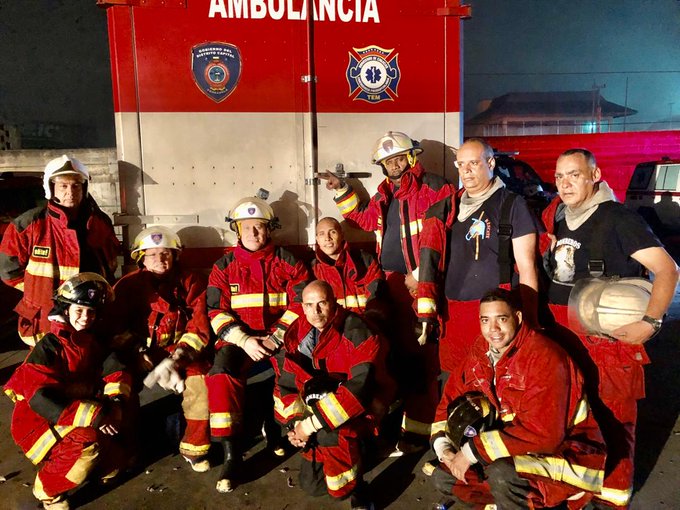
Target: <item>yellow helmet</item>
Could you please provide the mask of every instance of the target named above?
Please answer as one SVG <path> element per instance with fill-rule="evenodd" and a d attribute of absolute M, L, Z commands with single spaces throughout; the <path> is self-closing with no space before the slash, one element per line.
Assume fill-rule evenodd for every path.
<path fill-rule="evenodd" d="M 179 237 L 175 232 L 164 226 L 152 226 L 141 231 L 136 237 L 133 244 L 133 249 L 130 256 L 138 263 L 142 259 L 147 249 L 156 248 L 166 248 L 180 251 L 182 247 L 181 241 Z"/>
<path fill-rule="evenodd" d="M 246 197 L 238 201 L 229 213 L 226 219 L 232 230 L 238 233 L 238 229 L 237 222 L 249 219 L 259 219 L 267 222 L 270 229 L 279 228 L 278 219 L 274 214 L 274 212 L 270 205 L 264 200 L 257 197 Z"/>
<path fill-rule="evenodd" d="M 415 156 L 423 151 L 419 144 L 404 133 L 395 131 L 387 131 L 376 143 L 372 159 L 372 163 L 379 165 L 386 159 L 397 155 L 407 153 L 409 157 L 409 164 L 413 166 L 416 160 Z"/>

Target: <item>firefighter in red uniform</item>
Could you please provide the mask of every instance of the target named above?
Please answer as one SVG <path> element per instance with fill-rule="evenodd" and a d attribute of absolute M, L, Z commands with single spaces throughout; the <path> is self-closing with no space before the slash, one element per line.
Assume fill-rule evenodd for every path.
<path fill-rule="evenodd" d="M 592 153 L 584 149 L 570 149 L 557 159 L 555 179 L 559 195 L 544 212 L 543 218 L 547 231 L 541 243 L 550 279 L 548 295 L 551 310 L 557 323 L 562 325 L 564 348 L 569 348 L 584 372 L 593 409 L 602 429 L 608 448 L 606 474 L 602 491 L 593 503 L 598 508 L 628 508 L 632 494 L 633 470 L 637 400 L 644 397 L 644 376 L 643 365 L 649 362 L 643 344 L 657 332 L 672 300 L 678 280 L 678 267 L 640 216 L 618 203 L 606 182 L 601 180 L 601 172 Z M 650 298 L 641 320 L 626 324 L 606 334 L 579 332 L 577 337 L 566 330 L 570 325 L 568 314 L 571 290 L 579 280 L 594 277 L 638 277 L 645 271 L 654 275 Z"/>
<path fill-rule="evenodd" d="M 395 453 L 414 451 L 426 446 L 439 394 L 437 378 L 439 374 L 436 344 L 427 340 L 418 327 L 414 304 L 417 287 L 422 221 L 428 208 L 436 202 L 452 194 L 456 189 L 443 178 L 426 172 L 416 157 L 423 150 L 409 136 L 399 132 L 388 132 L 378 140 L 373 156 L 373 163 L 380 166 L 386 178 L 379 186 L 376 193 L 367 204 L 360 204 L 358 196 L 353 189 L 329 172 L 320 176 L 327 180 L 326 187 L 335 190 L 335 201 L 344 217 L 366 231 L 374 231 L 377 239 L 378 258 L 385 273 L 389 291 L 397 311 L 392 331 L 385 333 L 397 341 L 390 347 L 395 351 L 397 362 L 402 365 L 397 371 L 397 377 L 404 400 L 404 416 L 402 424 L 402 438 Z"/>
<path fill-rule="evenodd" d="M 178 450 L 196 472 L 206 472 L 210 466 L 207 457 L 210 444 L 209 430 L 208 399 L 205 377 L 210 367 L 210 361 L 204 353 L 210 342 L 210 329 L 205 302 L 206 278 L 200 273 L 183 268 L 180 263 L 181 242 L 176 232 L 161 226 L 152 226 L 136 235 L 131 255 L 140 267 L 117 282 L 114 288 L 117 298 L 108 317 L 112 328 L 125 328 L 114 337 L 115 348 L 125 353 L 138 382 L 146 376 L 145 384 L 152 386 L 157 383 L 165 389 L 181 393 L 186 429 Z"/>
<path fill-rule="evenodd" d="M 439 353 L 442 372 L 452 373 L 466 356 L 478 334 L 477 321 L 478 301 L 485 292 L 501 285 L 509 287 L 520 284 L 526 320 L 535 323 L 538 282 L 538 269 L 536 264 L 538 223 L 523 198 L 507 190 L 500 178 L 494 177 L 495 162 L 493 149 L 481 139 L 469 139 L 458 149 L 456 163 L 464 189 L 456 195 L 451 195 L 431 208 L 423 224 L 421 247 L 421 266 L 418 293 L 418 314 L 426 329 L 439 322 L 441 333 Z"/>
<path fill-rule="evenodd" d="M 108 356 L 104 346 L 92 335 L 92 329 L 103 304 L 112 297 L 111 286 L 100 276 L 93 273 L 81 273 L 71 277 L 57 289 L 53 309 L 50 315 L 51 329 L 34 347 L 22 365 L 17 368 L 4 388 L 5 392 L 15 403 L 11 427 L 12 436 L 30 460 L 39 467 L 32 492 L 47 510 L 68 510 L 67 492 L 81 485 L 98 464 L 102 478 L 114 476 L 121 464 L 112 460 L 120 450 L 120 444 L 113 449 L 109 439 L 120 431 L 123 414 L 123 402 L 130 394 L 131 376 L 126 373 L 115 355 Z"/>
<path fill-rule="evenodd" d="M 334 497 L 343 499 L 349 496 L 352 509 L 369 509 L 371 505 L 367 498 L 362 475 L 362 464 L 359 441 L 371 433 L 390 401 L 394 389 L 385 367 L 385 349 L 380 339 L 359 316 L 337 305 L 331 286 L 326 282 L 317 280 L 306 286 L 301 297 L 305 317 L 295 322 L 285 335 L 285 356 L 276 390 L 282 403 L 277 408 L 285 412 L 276 416 L 289 427 L 288 438 L 293 445 L 303 448 L 300 475 L 300 486 L 309 494 L 317 496 L 327 493 Z"/>
<path fill-rule="evenodd" d="M 238 235 L 238 245 L 216 262 L 210 274 L 207 292 L 208 313 L 213 330 L 217 336 L 215 360 L 206 380 L 208 386 L 211 434 L 214 440 L 222 441 L 224 449 L 224 465 L 216 486 L 218 492 L 229 492 L 238 473 L 242 452 L 246 380 L 255 371 L 259 380 L 273 376 L 273 368 L 269 359 L 282 345 L 285 332 L 301 312 L 300 295 L 310 276 L 306 267 L 285 249 L 275 246 L 271 239 L 271 231 L 278 226 L 271 207 L 263 200 L 253 197 L 240 200 L 231 212 L 228 220 Z M 268 406 L 268 414 L 274 413 L 272 400 L 258 403 L 259 407 Z M 276 439 L 268 435 L 268 442 Z"/>
<path fill-rule="evenodd" d="M 70 277 L 80 272 L 96 272 L 112 282 L 120 248 L 109 217 L 101 211 L 94 200 L 87 192 L 89 173 L 86 167 L 76 159 L 64 155 L 51 161 L 45 166 L 44 179 L 44 189 L 48 204 L 28 211 L 14 220 L 5 231 L 0 248 L 0 278 L 7 284 L 23 292 L 23 297 L 14 310 L 18 313 L 18 332 L 21 339 L 31 347 L 51 328 L 48 316 L 52 306 L 52 297 L 57 287 Z"/>
<path fill-rule="evenodd" d="M 551 339 L 532 329 L 523 321 L 517 297 L 505 289 L 496 289 L 483 296 L 479 306 L 481 333 L 462 365 L 462 374 L 451 374 L 437 412 L 437 421 L 433 426 L 433 447 L 441 463 L 432 476 L 437 489 L 447 496 L 471 505 L 495 504 L 504 510 L 553 507 L 567 501 L 568 508 L 583 508 L 603 484 L 605 457 L 604 441 L 585 397 L 582 375 L 566 352 Z M 456 402 L 466 405 L 471 391 L 483 394 L 497 413 L 501 425 L 484 428 L 473 423 L 457 422 L 470 414 L 460 412 Z M 479 400 L 475 406 L 483 414 Z M 465 394 L 465 399 L 455 400 Z"/>
<path fill-rule="evenodd" d="M 347 309 L 362 315 L 366 314 L 378 323 L 387 319 L 388 312 L 385 301 L 387 292 L 384 274 L 375 257 L 369 253 L 359 249 L 351 247 L 345 240 L 341 225 L 335 218 L 327 217 L 320 220 L 316 227 L 316 240 L 315 259 L 312 263 L 312 269 L 315 277 L 330 284 L 338 303 Z"/>

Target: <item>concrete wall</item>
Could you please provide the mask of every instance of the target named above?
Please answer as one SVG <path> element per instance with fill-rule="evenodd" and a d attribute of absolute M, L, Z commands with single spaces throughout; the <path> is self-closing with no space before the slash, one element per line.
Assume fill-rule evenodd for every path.
<path fill-rule="evenodd" d="M 103 210 L 112 217 L 114 213 L 120 212 L 119 171 L 115 148 L 104 148 L 100 149 L 50 150 L 10 150 L 0 151 L 0 172 L 31 172 L 43 174 L 45 163 L 65 153 L 76 158 L 85 164 L 90 172 L 91 178 L 89 185 L 89 191 Z"/>

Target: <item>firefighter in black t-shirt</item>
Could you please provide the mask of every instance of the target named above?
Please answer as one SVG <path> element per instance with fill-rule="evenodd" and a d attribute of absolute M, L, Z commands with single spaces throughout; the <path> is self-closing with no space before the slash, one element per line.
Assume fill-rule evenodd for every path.
<path fill-rule="evenodd" d="M 562 341 L 579 363 L 590 386 L 590 400 L 607 442 L 608 453 L 603 490 L 594 501 L 596 508 L 627 508 L 632 494 L 634 442 L 638 399 L 644 397 L 644 378 L 643 365 L 649 362 L 643 346 L 661 326 L 662 319 L 673 298 L 678 279 L 678 267 L 641 217 L 618 202 L 606 182 L 601 180 L 601 172 L 592 153 L 584 149 L 570 149 L 557 159 L 555 179 L 559 195 L 544 212 L 543 217 L 548 233 L 540 240 L 550 278 L 549 291 L 550 308 L 557 323 L 562 326 Z M 577 281 L 595 276 L 610 277 L 638 277 L 647 272 L 653 273 L 654 279 L 648 304 L 641 319 L 600 334 L 579 332 L 578 336 L 568 332 L 570 294 Z M 572 310 L 579 309 L 577 298 L 586 299 L 585 294 L 571 296 Z M 607 314 L 606 309 L 591 313 Z"/>

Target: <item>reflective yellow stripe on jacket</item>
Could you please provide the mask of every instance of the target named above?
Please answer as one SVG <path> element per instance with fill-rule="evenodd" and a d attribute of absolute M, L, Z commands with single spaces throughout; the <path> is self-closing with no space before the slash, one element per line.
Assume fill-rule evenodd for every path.
<path fill-rule="evenodd" d="M 604 475 L 604 470 L 589 468 L 571 463 L 565 459 L 560 457 L 541 457 L 529 455 L 515 456 L 514 459 L 515 467 L 518 473 L 522 473 L 542 476 L 556 481 L 563 482 L 582 489 L 593 492 L 599 492 L 602 486 Z"/>
<path fill-rule="evenodd" d="M 36 464 L 40 463 L 53 446 L 55 445 L 58 439 L 55 435 L 55 431 L 61 439 L 77 427 L 71 426 L 61 426 L 57 425 L 54 426 L 54 433 L 52 429 L 47 429 L 33 445 L 30 450 L 26 452 L 26 456 L 30 459 L 32 463 Z"/>
<path fill-rule="evenodd" d="M 290 404 L 286 407 L 284 403 L 280 398 L 275 395 L 274 398 L 274 407 L 276 412 L 283 418 L 287 420 L 294 416 L 303 414 L 305 410 L 305 406 L 301 399 L 298 397 Z"/>
<path fill-rule="evenodd" d="M 423 220 L 420 219 L 411 221 L 408 225 L 401 225 L 401 237 L 404 238 L 415 235 L 419 234 L 422 229 L 422 221 Z M 408 226 L 408 232 L 405 230 Z"/>
<path fill-rule="evenodd" d="M 356 478 L 358 473 L 358 465 L 355 465 L 347 471 L 335 476 L 326 476 L 326 483 L 329 490 L 334 491 L 339 491 L 345 486 Z"/>
<path fill-rule="evenodd" d="M 330 393 L 321 399 L 318 404 L 327 419 L 333 428 L 337 428 L 344 423 L 349 420 L 349 416 L 339 402 L 334 394 Z"/>
<path fill-rule="evenodd" d="M 261 293 L 252 293 L 250 294 L 242 294 L 232 295 L 231 300 L 231 308 L 235 310 L 245 308 L 262 308 L 265 304 L 265 295 Z M 268 306 L 277 307 L 287 305 L 287 293 L 269 293 L 267 296 L 267 300 Z"/>
<path fill-rule="evenodd" d="M 56 266 L 52 263 L 40 262 L 33 259 L 29 259 L 25 272 L 35 276 L 49 278 L 54 278 L 58 276 L 62 282 L 79 273 L 79 266 Z M 55 266 L 59 273 L 55 275 Z"/>
<path fill-rule="evenodd" d="M 222 312 L 213 317 L 211 321 L 211 326 L 216 335 L 224 326 L 235 322 L 235 318 L 230 314 Z"/>

